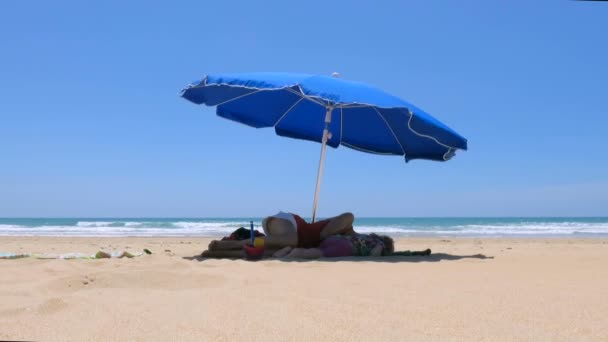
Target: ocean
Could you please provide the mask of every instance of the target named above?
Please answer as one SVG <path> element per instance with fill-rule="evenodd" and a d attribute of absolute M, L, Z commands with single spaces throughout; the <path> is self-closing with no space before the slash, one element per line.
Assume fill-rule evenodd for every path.
<path fill-rule="evenodd" d="M 608 217 L 556 217 L 516 218 L 510 217 L 476 218 L 392 218 L 356 218 L 354 230 L 364 233 L 374 232 L 397 236 L 452 236 L 485 237 L 608 237 Z M 171 236 L 205 236 L 213 237 L 226 235 L 239 227 L 249 227 L 252 220 L 256 229 L 261 229 L 261 218 L 54 218 L 0 218 L 0 236 Z"/>

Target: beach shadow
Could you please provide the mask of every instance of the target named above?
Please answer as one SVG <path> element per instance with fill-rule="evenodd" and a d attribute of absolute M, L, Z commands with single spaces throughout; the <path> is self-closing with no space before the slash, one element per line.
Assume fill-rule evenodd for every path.
<path fill-rule="evenodd" d="M 258 261 L 271 260 L 285 262 L 295 262 L 299 263 L 304 262 L 375 262 L 391 263 L 412 262 L 416 263 L 421 262 L 429 262 L 454 261 L 464 259 L 494 259 L 494 256 L 487 256 L 483 254 L 465 255 L 456 255 L 444 253 L 434 253 L 429 256 L 396 256 L 374 257 L 353 257 L 331 258 L 309 259 L 290 259 L 268 258 L 262 259 Z M 232 260 L 244 260 L 239 258 L 213 258 L 203 257 L 200 255 L 189 257 L 183 257 L 183 259 L 190 260 L 204 261 L 217 259 Z"/>

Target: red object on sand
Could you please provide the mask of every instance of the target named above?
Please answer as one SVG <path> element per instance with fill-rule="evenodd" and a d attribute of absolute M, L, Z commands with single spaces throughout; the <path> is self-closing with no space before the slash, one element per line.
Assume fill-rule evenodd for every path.
<path fill-rule="evenodd" d="M 264 247 L 255 247 L 249 244 L 245 244 L 244 247 L 245 253 L 247 257 L 248 260 L 258 260 L 262 258 L 264 254 Z"/>

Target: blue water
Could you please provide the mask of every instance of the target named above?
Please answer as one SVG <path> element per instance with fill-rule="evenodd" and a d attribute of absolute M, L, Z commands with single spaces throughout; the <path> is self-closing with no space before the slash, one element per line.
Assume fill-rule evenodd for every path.
<path fill-rule="evenodd" d="M 608 217 L 575 218 L 561 217 L 541 217 L 537 218 L 356 218 L 355 229 L 360 232 L 375 232 L 398 236 L 503 236 L 507 237 L 570 236 L 608 237 Z M 184 218 L 0 218 L 0 236 L 220 236 L 225 235 L 241 226 L 249 227 L 249 221 L 253 220 L 256 228 L 260 230 L 261 218 L 206 218 L 202 219 Z"/>

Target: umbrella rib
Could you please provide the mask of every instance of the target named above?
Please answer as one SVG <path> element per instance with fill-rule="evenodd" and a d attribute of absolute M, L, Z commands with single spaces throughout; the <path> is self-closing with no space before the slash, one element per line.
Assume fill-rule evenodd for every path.
<path fill-rule="evenodd" d="M 364 152 L 373 154 L 384 155 L 395 155 L 394 153 L 388 152 L 379 152 L 365 149 L 348 143 L 342 142 L 341 144 L 347 147 Z"/>
<path fill-rule="evenodd" d="M 298 85 L 299 92 L 291 88 L 286 88 L 288 91 L 293 93 L 306 99 L 311 101 L 324 107 L 326 107 L 326 104 L 314 97 L 306 95 L 303 91 L 301 87 Z"/>
<path fill-rule="evenodd" d="M 417 132 L 411 127 L 411 120 L 413 119 L 413 115 L 415 115 L 410 111 L 409 110 L 410 117 L 408 120 L 407 124 L 409 129 L 415 134 L 421 137 L 424 137 L 430 139 L 434 141 L 438 144 L 448 149 L 448 151 L 443 155 L 443 159 L 448 160 L 452 157 L 449 155 L 453 156 L 453 152 L 457 150 L 456 148 L 450 146 L 440 142 L 434 137 L 429 135 L 425 135 Z"/>
<path fill-rule="evenodd" d="M 344 104 L 343 107 L 350 108 L 358 108 L 373 107 L 372 105 L 364 104 Z"/>
<path fill-rule="evenodd" d="M 240 99 L 263 91 L 268 89 L 259 89 L 261 90 L 253 91 L 253 92 L 242 95 L 236 97 L 225 101 L 221 103 L 214 105 L 217 107 L 224 104 Z"/>
<path fill-rule="evenodd" d="M 274 127 L 276 127 L 285 116 L 295 107 L 303 100 L 304 100 L 304 97 L 302 97 L 292 105 L 281 117 L 277 120 L 273 126 Z"/>
<path fill-rule="evenodd" d="M 402 144 L 401 143 L 394 132 L 392 128 L 388 123 L 381 113 L 378 111 L 376 107 L 370 107 L 373 108 L 375 112 L 379 115 L 388 128 L 399 145 L 404 155 L 406 154 Z"/>
<path fill-rule="evenodd" d="M 341 106 L 340 109 L 340 139 L 338 145 L 342 144 L 343 128 L 343 106 Z"/>

